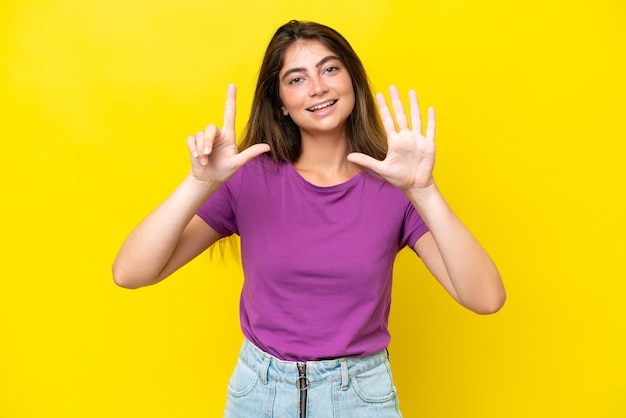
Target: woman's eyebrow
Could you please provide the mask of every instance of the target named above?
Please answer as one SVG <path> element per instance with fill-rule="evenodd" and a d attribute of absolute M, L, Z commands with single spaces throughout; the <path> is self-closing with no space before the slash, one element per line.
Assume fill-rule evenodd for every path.
<path fill-rule="evenodd" d="M 289 75 L 293 73 L 302 72 L 306 72 L 306 68 L 302 67 L 295 67 L 297 68 L 292 68 L 286 71 L 285 73 L 281 78 L 284 80 Z M 327 62 L 331 60 L 335 59 L 339 60 L 338 56 L 330 55 L 323 58 L 316 64 L 316 68 L 318 68 L 322 66 Z"/>

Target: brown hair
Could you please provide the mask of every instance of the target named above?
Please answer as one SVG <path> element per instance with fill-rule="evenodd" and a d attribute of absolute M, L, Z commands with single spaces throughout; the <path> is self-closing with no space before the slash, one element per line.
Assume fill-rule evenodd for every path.
<path fill-rule="evenodd" d="M 266 50 L 260 69 L 249 120 L 244 131 L 240 148 L 244 149 L 258 143 L 267 143 L 272 148 L 268 153 L 275 162 L 284 161 L 295 162 L 301 154 L 301 140 L 299 128 L 288 115 L 284 115 L 281 109 L 282 103 L 279 93 L 279 73 L 283 65 L 283 57 L 289 46 L 297 41 L 318 41 L 339 57 L 351 77 L 355 96 L 355 106 L 347 121 L 347 133 L 351 152 L 361 152 L 381 160 L 385 158 L 387 148 L 386 137 L 369 84 L 365 70 L 359 58 L 345 38 L 334 29 L 318 23 L 292 20 L 279 28 L 273 36 Z"/>

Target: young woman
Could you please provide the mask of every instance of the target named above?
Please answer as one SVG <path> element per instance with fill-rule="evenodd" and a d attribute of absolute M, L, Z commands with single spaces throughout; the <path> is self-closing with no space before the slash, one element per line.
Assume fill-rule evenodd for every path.
<path fill-rule="evenodd" d="M 393 115 L 382 95 L 373 98 L 363 66 L 348 42 L 337 31 L 317 23 L 292 21 L 279 28 L 269 44 L 260 71 L 250 116 L 239 151 L 235 142 L 235 86 L 228 86 L 223 128 L 211 125 L 187 140 L 192 166 L 188 177 L 159 207 L 137 226 L 125 240 L 113 266 L 114 281 L 122 287 L 135 288 L 158 283 L 220 239 L 233 234 L 239 235 L 245 278 L 241 296 L 240 320 L 245 339 L 237 365 L 228 387 L 226 417 L 292 417 L 364 417 L 400 417 L 386 349 L 390 339 L 387 325 L 390 303 L 393 262 L 399 250 L 409 245 L 453 298 L 466 307 L 482 315 L 498 311 L 505 301 L 505 290 L 493 261 L 446 203 L 432 176 L 435 157 L 435 114 L 430 108 L 424 136 L 415 91 L 409 91 L 409 115 L 405 113 L 396 87 L 389 88 Z"/>

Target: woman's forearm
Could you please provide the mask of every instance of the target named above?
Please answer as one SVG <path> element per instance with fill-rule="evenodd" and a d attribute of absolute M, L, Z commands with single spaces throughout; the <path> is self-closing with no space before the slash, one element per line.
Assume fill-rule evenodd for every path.
<path fill-rule="evenodd" d="M 429 228 L 444 263 L 450 279 L 460 303 L 476 312 L 483 313 L 491 313 L 500 309 L 506 298 L 503 284 L 499 273 L 493 261 L 484 249 L 450 207 L 434 183 L 424 189 L 405 192 Z"/>
<path fill-rule="evenodd" d="M 189 174 L 166 200 L 162 203 L 139 224 L 128 236 L 121 247 L 113 265 L 113 277 L 115 282 L 122 287 L 136 288 L 153 284 L 160 280 L 159 275 L 170 259 L 178 243 L 185 228 L 199 208 L 218 188 L 220 184 L 213 184 L 196 180 L 193 176 Z"/>

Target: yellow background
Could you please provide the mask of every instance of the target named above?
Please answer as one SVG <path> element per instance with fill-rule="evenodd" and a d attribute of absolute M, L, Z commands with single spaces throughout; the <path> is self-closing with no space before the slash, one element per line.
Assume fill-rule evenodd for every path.
<path fill-rule="evenodd" d="M 239 84 L 238 128 L 243 127 L 262 53 L 276 27 L 292 18 L 314 20 L 333 26 L 345 35 L 362 58 L 378 91 L 395 82 L 401 89 L 416 88 L 423 105 L 434 105 L 438 113 L 438 156 L 436 178 L 449 201 L 497 261 L 510 295 L 504 309 L 495 316 L 479 317 L 454 304 L 409 251 L 402 252 L 397 263 L 392 316 L 392 365 L 405 417 L 626 417 L 624 236 L 624 157 L 626 134 L 626 5 L 620 0 L 557 1 L 445 0 L 295 2 L 291 1 L 3 0 L 0 10 L 0 38 L 2 257 L 0 275 L 0 418 L 47 417 L 217 417 L 222 415 L 227 383 L 242 339 L 238 326 L 238 292 L 242 279 L 237 262 L 200 258 L 158 286 L 133 292 L 114 287 L 109 267 L 125 235 L 181 181 L 188 169 L 185 137 L 213 121 L 220 125 L 227 82 Z"/>

